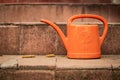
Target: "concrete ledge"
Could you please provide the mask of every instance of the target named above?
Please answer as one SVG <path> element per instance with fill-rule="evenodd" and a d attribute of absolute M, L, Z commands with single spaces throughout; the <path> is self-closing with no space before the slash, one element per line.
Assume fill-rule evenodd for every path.
<path fill-rule="evenodd" d="M 22 58 L 22 55 L 15 56 L 11 55 L 2 55 L 4 56 L 0 56 L 0 68 L 3 69 L 12 68 L 16 67 L 16 69 L 25 70 L 33 69 L 34 70 L 61 70 L 61 69 L 64 70 L 84 70 L 91 69 L 89 70 L 102 69 L 120 69 L 120 55 L 104 55 L 100 58 L 102 59 L 69 59 L 65 56 L 63 54 L 63 56 L 47 57 L 43 55 L 38 55 L 37 57 L 37 55 L 33 58 Z M 13 66 L 15 67 L 10 67 Z M 15 66 L 16 65 L 18 66 Z"/>
<path fill-rule="evenodd" d="M 0 56 L 0 80 L 120 80 L 120 55 L 104 55 L 100 58 L 102 59 L 86 59 L 88 60 L 82 59 L 68 59 L 64 54 L 63 56 L 47 57 L 43 55 L 37 55 L 33 58 L 22 58 L 22 55 L 2 55 L 4 56 Z M 15 66 L 16 65 L 18 66 Z"/>
<path fill-rule="evenodd" d="M 68 70 L 66 69 L 71 70 L 91 70 L 104 69 L 102 70 L 107 69 L 120 69 L 120 56 L 118 55 L 119 56 L 111 55 L 107 56 L 109 55 L 104 55 L 100 58 L 102 59 L 86 59 L 88 60 L 81 59 L 69 59 L 63 56 L 62 58 L 62 56 L 58 56 L 57 59 L 56 65 L 56 69 L 60 70 L 60 69 L 64 70 Z"/>
<path fill-rule="evenodd" d="M 56 59 L 57 58 L 48 58 L 44 56 L 37 56 L 34 58 L 21 58 L 17 60 L 18 62 L 18 69 L 22 69 L 33 70 L 31 69 L 36 70 L 34 69 L 43 70 L 45 69 L 46 70 L 51 70 L 55 69 Z"/>

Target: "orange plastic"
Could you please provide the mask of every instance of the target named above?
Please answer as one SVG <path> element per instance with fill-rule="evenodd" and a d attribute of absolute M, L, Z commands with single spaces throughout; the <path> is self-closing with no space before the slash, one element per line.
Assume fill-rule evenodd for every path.
<path fill-rule="evenodd" d="M 76 15 L 72 16 L 69 20 L 68 18 L 67 29 L 67 37 L 65 37 L 65 36 L 59 28 L 58 26 L 47 20 L 41 19 L 41 22 L 44 22 L 52 26 L 57 32 L 61 38 L 67 51 L 67 54 L 68 58 L 100 58 L 101 56 L 101 47 L 107 33 L 108 29 L 108 25 L 106 20 L 100 16 L 96 15 L 88 14 L 79 14 L 81 15 Z M 73 20 L 74 20 L 78 18 L 94 18 L 99 20 L 103 22 L 104 26 L 104 28 L 102 36 L 99 37 L 99 34 L 98 25 L 75 25 L 71 24 Z"/>

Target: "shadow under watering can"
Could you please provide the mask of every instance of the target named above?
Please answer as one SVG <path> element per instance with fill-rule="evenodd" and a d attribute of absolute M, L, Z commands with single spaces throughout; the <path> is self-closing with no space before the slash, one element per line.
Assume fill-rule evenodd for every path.
<path fill-rule="evenodd" d="M 89 14 L 81 14 L 79 15 L 75 15 L 69 18 L 67 24 L 67 36 L 65 36 L 59 27 L 53 23 L 47 20 L 41 19 L 40 21 L 48 24 L 56 30 L 58 34 L 61 38 L 67 51 L 67 54 L 68 58 L 81 58 L 85 59 L 100 58 L 101 56 L 101 47 L 106 36 L 108 29 L 108 24 L 106 20 L 102 17 L 97 15 Z M 104 26 L 104 30 L 103 31 L 102 36 L 99 36 L 99 32 L 98 25 L 79 25 L 71 24 L 73 20 L 77 19 L 80 18 L 92 18 L 97 19 L 103 22 Z"/>

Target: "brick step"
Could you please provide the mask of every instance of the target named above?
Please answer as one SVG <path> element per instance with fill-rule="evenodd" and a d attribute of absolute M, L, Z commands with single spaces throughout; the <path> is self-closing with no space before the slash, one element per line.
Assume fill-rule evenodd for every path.
<path fill-rule="evenodd" d="M 0 23 L 0 54 L 2 55 L 9 54 L 13 55 L 18 55 L 23 54 L 21 55 L 28 54 L 47 54 L 51 53 L 56 54 L 66 54 L 66 49 L 64 47 L 63 43 L 54 29 L 47 25 L 42 23 L 27 23 L 23 22 L 25 23 Z M 101 50 L 103 54 L 111 55 L 110 54 L 116 55 L 120 54 L 120 24 L 116 23 L 109 23 L 109 28 L 108 33 Z M 66 24 L 64 23 L 55 23 L 58 25 L 65 35 L 66 35 Z M 103 30 L 102 24 L 98 23 L 100 27 L 100 35 L 102 34 L 102 30 Z"/>
<path fill-rule="evenodd" d="M 40 56 L 36 56 L 33 58 L 23 58 L 23 55 L 2 55 L 4 56 L 0 56 L 0 80 L 120 80 L 120 55 L 102 55 L 101 59 L 86 59 L 88 60 L 80 59 L 68 59 L 65 55 L 52 57 Z"/>
<path fill-rule="evenodd" d="M 39 3 L 33 4 L 35 3 L 31 4 L 33 3 L 15 4 L 13 3 L 9 4 L 5 3 L 7 4 L 0 4 L 0 22 L 39 22 L 39 20 L 43 18 L 46 19 L 50 20 L 54 22 L 66 22 L 68 19 L 70 17 L 77 14 L 94 14 L 102 16 L 108 20 L 108 22 L 114 22 L 119 23 L 120 21 L 119 15 L 120 13 L 120 4 L 83 4 L 77 3 L 79 4 L 69 3 L 62 3 L 64 4 L 57 3 L 59 4 L 54 3 L 48 4 Z M 89 19 L 80 19 L 80 21 L 95 21 L 97 20 Z"/>
<path fill-rule="evenodd" d="M 111 0 L 113 1 L 109 0 L 101 0 L 103 1 L 99 0 L 91 0 L 93 1 L 85 0 L 64 0 L 66 1 L 62 0 L 51 0 L 53 1 L 49 0 L 1 0 L 0 3 L 113 3 L 117 2 L 118 3 L 120 1 L 116 0 Z"/>

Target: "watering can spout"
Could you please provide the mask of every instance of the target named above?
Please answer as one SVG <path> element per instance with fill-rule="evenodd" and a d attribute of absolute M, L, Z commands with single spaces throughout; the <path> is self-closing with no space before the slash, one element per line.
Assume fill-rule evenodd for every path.
<path fill-rule="evenodd" d="M 65 36 L 59 27 L 55 24 L 47 20 L 41 19 L 40 21 L 50 25 L 52 27 L 54 28 L 52 29 L 55 29 L 62 40 L 67 51 L 67 37 L 65 37 Z"/>

